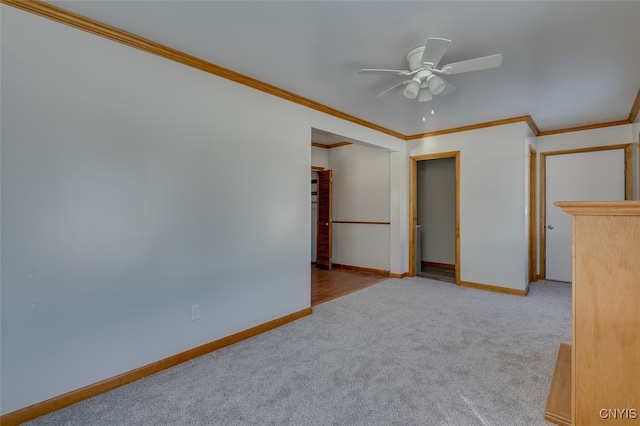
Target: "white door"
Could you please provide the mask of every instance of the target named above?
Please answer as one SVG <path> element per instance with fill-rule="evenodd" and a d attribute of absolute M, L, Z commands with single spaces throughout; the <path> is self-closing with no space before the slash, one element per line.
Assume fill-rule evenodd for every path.
<path fill-rule="evenodd" d="M 571 216 L 553 204 L 557 201 L 624 200 L 625 196 L 625 151 L 621 149 L 554 155 L 546 156 L 546 228 L 545 232 L 546 252 L 546 279 L 569 282 L 572 280 L 571 241 L 572 237 Z"/>

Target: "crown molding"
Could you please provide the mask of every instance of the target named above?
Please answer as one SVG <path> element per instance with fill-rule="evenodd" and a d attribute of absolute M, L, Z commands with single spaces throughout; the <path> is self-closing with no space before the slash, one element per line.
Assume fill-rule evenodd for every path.
<path fill-rule="evenodd" d="M 362 126 L 404 140 L 405 135 L 306 98 L 223 67 L 214 64 L 163 45 L 68 11 L 38 0 L 0 0 L 0 2 L 8 5 L 76 28 L 117 42 L 200 70 L 264 92 L 272 95 Z"/>
<path fill-rule="evenodd" d="M 629 124 L 629 120 L 625 119 L 624 120 L 620 120 L 593 124 L 581 126 L 551 130 L 547 130 L 539 132 L 539 136 L 545 136 L 563 133 L 595 129 L 622 125 Z"/>
<path fill-rule="evenodd" d="M 527 115 L 525 120 L 527 124 L 528 124 L 535 136 L 538 136 L 540 133 L 540 131 L 537 125 L 533 119 L 530 115 Z"/>
<path fill-rule="evenodd" d="M 261 91 L 292 102 L 397 138 L 407 141 L 429 137 L 521 122 L 526 122 L 536 136 L 545 136 L 555 134 L 615 126 L 634 123 L 640 110 L 640 90 L 639 90 L 627 119 L 574 127 L 551 130 L 540 130 L 530 115 L 515 117 L 411 135 L 406 135 L 354 116 L 277 87 L 163 45 L 146 39 L 38 0 L 0 0 L 4 4 L 111 40 L 203 71 Z M 334 143 L 331 147 L 343 146 Z"/>
<path fill-rule="evenodd" d="M 425 133 L 405 136 L 405 140 L 407 141 L 472 130 L 514 123 L 523 121 L 527 123 L 533 132 L 535 136 L 547 136 L 556 134 L 580 131 L 631 124 L 634 123 L 640 110 L 640 89 L 631 108 L 629 116 L 627 119 L 618 120 L 573 127 L 548 130 L 539 130 L 538 126 L 530 115 L 523 116 L 480 123 L 464 126 L 433 131 Z"/>
<path fill-rule="evenodd" d="M 522 122 L 526 122 L 531 128 L 533 132 L 537 135 L 539 131 L 537 126 L 530 115 L 522 116 L 473 124 L 464 126 L 434 131 L 425 133 L 406 136 L 405 140 L 409 141 L 412 140 L 448 134 L 473 130 Z"/>

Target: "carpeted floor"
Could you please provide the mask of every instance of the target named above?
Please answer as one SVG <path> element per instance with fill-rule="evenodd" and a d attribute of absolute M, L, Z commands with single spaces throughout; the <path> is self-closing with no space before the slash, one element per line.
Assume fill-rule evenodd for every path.
<path fill-rule="evenodd" d="M 263 334 L 34 420 L 31 425 L 441 425 L 527 426 L 544 425 L 544 408 L 559 343 L 570 342 L 571 293 L 569 284 L 543 282 L 534 283 L 527 298 L 483 291 L 420 278 L 406 278 L 401 280 L 388 280 L 335 300 L 316 306 L 312 315 Z"/>

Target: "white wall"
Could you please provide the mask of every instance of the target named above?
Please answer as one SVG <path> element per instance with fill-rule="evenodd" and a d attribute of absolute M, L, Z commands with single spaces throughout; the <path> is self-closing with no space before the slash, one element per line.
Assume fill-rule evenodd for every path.
<path fill-rule="evenodd" d="M 2 54 L 2 200 L 1 204 L 2 272 L 1 413 L 6 413 L 116 375 L 309 306 L 310 206 L 309 184 L 311 127 L 403 152 L 403 141 L 167 60 L 6 6 L 1 4 Z M 406 229 L 395 229 L 387 246 L 395 259 L 407 258 L 402 243 Z M 394 215 L 406 215 L 406 193 L 397 192 Z M 189 321 L 190 304 L 200 303 L 201 320 Z M 394 167 L 406 171 L 398 155 Z"/>
<path fill-rule="evenodd" d="M 423 261 L 435 262 L 449 264 L 455 264 L 455 181 L 455 158 L 444 158 L 426 161 L 418 161 L 417 166 L 417 196 L 418 224 L 422 225 L 422 248 L 421 253 Z"/>
<path fill-rule="evenodd" d="M 408 156 L 460 150 L 460 215 L 461 280 L 521 290 L 526 289 L 526 235 L 523 230 L 527 227 L 525 212 L 526 205 L 525 190 L 526 185 L 525 168 L 528 152 L 525 146 L 529 130 L 524 122 L 432 137 L 408 142 Z"/>
<path fill-rule="evenodd" d="M 353 144 L 329 150 L 329 165 L 333 173 L 333 219 L 347 221 L 389 221 L 389 152 L 382 150 Z"/>
<path fill-rule="evenodd" d="M 311 146 L 311 166 L 317 166 L 325 168 L 323 169 L 328 169 L 328 149 L 315 147 Z"/>
<path fill-rule="evenodd" d="M 390 222 L 390 153 L 384 150 L 353 144 L 351 145 L 329 149 L 329 167 L 333 172 L 333 221 L 363 221 Z M 390 252 L 389 247 L 390 225 L 333 223 L 333 263 L 387 270 L 390 268 Z"/>
<path fill-rule="evenodd" d="M 627 124 L 618 126 L 608 127 L 574 132 L 562 133 L 554 135 L 544 136 L 537 138 L 538 151 L 541 153 L 552 151 L 622 144 L 633 143 L 632 155 L 633 195 L 633 199 L 640 199 L 639 195 L 638 166 L 638 130 L 634 131 L 634 126 L 638 126 L 638 124 Z M 573 170 L 569 172 L 580 174 L 590 172 L 587 170 Z"/>
<path fill-rule="evenodd" d="M 333 263 L 339 264 L 384 270 L 389 270 L 389 248 L 390 230 L 389 225 L 349 224 L 333 223 L 333 234 L 332 255 Z"/>
<path fill-rule="evenodd" d="M 408 270 L 408 190 L 407 160 L 406 153 L 407 147 L 404 141 L 399 151 L 389 153 L 390 185 L 390 220 L 391 224 L 389 228 L 390 238 L 390 272 L 396 274 L 406 273 Z"/>

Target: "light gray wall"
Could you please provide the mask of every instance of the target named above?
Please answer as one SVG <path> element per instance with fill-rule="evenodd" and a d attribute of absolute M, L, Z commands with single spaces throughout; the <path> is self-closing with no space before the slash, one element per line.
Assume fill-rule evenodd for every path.
<path fill-rule="evenodd" d="M 308 307 L 310 303 L 309 268 L 309 214 L 310 125 L 301 107 L 193 69 L 2 5 L 2 156 L 1 161 L 2 315 L 2 414 L 27 406 Z M 190 305 L 199 303 L 201 319 L 190 322 Z"/>
<path fill-rule="evenodd" d="M 305 308 L 310 305 L 310 136 L 312 127 L 398 151 L 393 166 L 404 171 L 404 141 L 264 93 L 1 4 L 2 57 L 1 200 L 1 413 L 6 413 L 79 388 Z M 405 228 L 397 228 L 387 242 L 397 272 L 406 264 Z M 406 216 L 406 191 L 396 176 L 394 215 Z M 201 319 L 191 322 L 189 317 L 191 304 L 200 304 Z"/>
<path fill-rule="evenodd" d="M 322 167 L 326 169 L 328 168 L 328 149 L 311 146 L 311 165 L 314 166 Z"/>
<path fill-rule="evenodd" d="M 329 149 L 328 166 L 333 172 L 333 219 L 339 221 L 361 221 L 390 222 L 390 152 L 366 146 L 353 144 L 345 146 Z M 390 270 L 390 252 L 389 247 L 390 225 L 341 223 L 333 223 L 332 254 L 334 263 L 385 270 Z"/>
<path fill-rule="evenodd" d="M 461 280 L 474 283 L 485 284 L 521 290 L 526 288 L 527 223 L 525 214 L 527 205 L 526 194 L 526 164 L 528 157 L 526 146 L 530 130 L 525 122 L 437 136 L 407 142 L 408 157 L 443 152 L 460 151 L 460 244 Z"/>
<path fill-rule="evenodd" d="M 328 167 L 333 171 L 333 193 L 334 201 L 333 212 L 335 220 L 356 221 L 389 221 L 389 178 L 389 151 L 353 144 L 336 148 L 329 149 Z"/>
<path fill-rule="evenodd" d="M 418 224 L 422 225 L 422 260 L 426 261 L 451 264 L 455 264 L 455 158 L 443 158 L 441 159 L 418 161 L 417 166 L 417 194 Z"/>

